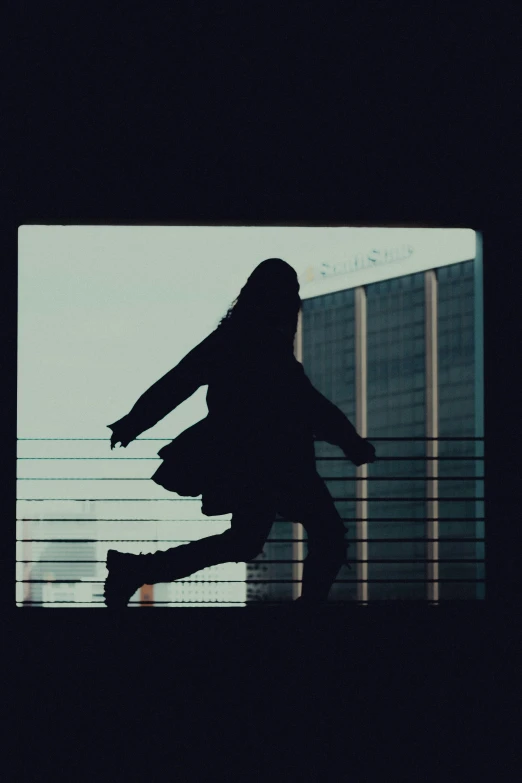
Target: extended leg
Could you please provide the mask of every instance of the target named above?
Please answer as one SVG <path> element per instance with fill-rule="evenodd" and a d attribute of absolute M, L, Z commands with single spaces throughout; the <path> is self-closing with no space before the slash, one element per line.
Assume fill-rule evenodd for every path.
<path fill-rule="evenodd" d="M 211 536 L 163 551 L 158 551 L 152 554 L 136 555 L 109 550 L 107 558 L 108 575 L 104 593 L 107 606 L 121 607 L 127 605 L 128 601 L 135 591 L 144 584 L 154 584 L 160 582 L 171 582 L 188 576 L 204 568 L 227 562 L 238 562 L 251 560 L 261 552 L 275 515 L 269 512 L 245 509 L 233 515 L 231 528 L 222 534 Z"/>

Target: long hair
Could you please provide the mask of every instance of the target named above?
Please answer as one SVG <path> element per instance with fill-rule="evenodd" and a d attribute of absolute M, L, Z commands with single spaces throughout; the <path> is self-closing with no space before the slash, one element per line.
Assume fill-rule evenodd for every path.
<path fill-rule="evenodd" d="M 282 259 L 272 258 L 262 261 L 252 272 L 239 294 L 218 324 L 218 329 L 229 328 L 234 331 L 251 326 L 263 332 L 274 329 L 279 332 L 293 345 L 297 328 L 299 312 L 302 306 L 297 275 L 294 269 Z"/>

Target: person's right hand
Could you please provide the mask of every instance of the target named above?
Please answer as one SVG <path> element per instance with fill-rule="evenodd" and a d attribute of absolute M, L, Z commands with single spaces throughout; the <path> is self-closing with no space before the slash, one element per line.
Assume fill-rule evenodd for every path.
<path fill-rule="evenodd" d="M 119 445 L 123 445 L 120 440 L 115 433 L 112 433 L 111 436 L 110 440 L 110 444 L 111 450 L 119 443 L 121 444 Z"/>
<path fill-rule="evenodd" d="M 129 438 L 127 434 L 123 432 L 122 428 L 116 424 L 114 425 L 107 425 L 112 431 L 110 443 L 111 451 L 119 442 L 122 447 L 125 447 L 131 442 L 132 438 Z"/>

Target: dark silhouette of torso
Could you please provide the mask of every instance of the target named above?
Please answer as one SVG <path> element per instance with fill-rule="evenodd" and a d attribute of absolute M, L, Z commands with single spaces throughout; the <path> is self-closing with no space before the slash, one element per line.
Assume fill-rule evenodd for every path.
<path fill-rule="evenodd" d="M 170 371 L 144 393 L 127 416 L 110 426 L 126 434 L 128 442 L 156 423 L 203 385 L 208 385 L 207 398 L 208 416 L 182 433 L 158 453 L 164 461 L 153 477 L 157 483 L 181 495 L 202 496 L 202 512 L 208 516 L 230 513 L 243 501 L 276 504 L 278 493 L 299 486 L 315 473 L 314 439 L 327 441 L 341 447 L 349 455 L 357 449 L 360 439 L 345 414 L 313 387 L 294 355 L 292 341 L 271 324 L 245 324 L 241 329 L 231 324 L 225 324 L 215 330 L 189 353 Z"/>

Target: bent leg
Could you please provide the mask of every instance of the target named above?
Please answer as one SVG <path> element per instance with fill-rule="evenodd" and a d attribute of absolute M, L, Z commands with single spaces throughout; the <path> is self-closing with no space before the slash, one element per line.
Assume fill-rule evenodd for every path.
<path fill-rule="evenodd" d="M 252 505 L 242 507 L 232 514 L 231 527 L 224 533 L 207 537 L 163 551 L 158 551 L 152 555 L 144 556 L 150 558 L 145 570 L 150 578 L 146 578 L 144 583 L 170 582 L 190 575 L 204 568 L 227 562 L 240 562 L 252 560 L 261 552 L 275 517 L 275 512 L 262 508 L 257 508 Z"/>
<path fill-rule="evenodd" d="M 323 479 L 317 473 L 301 487 L 294 503 L 290 498 L 282 512 L 286 516 L 302 524 L 308 534 L 308 553 L 303 566 L 302 590 L 300 599 L 304 602 L 326 601 L 332 585 L 346 558 L 345 526 L 337 510 Z"/>

